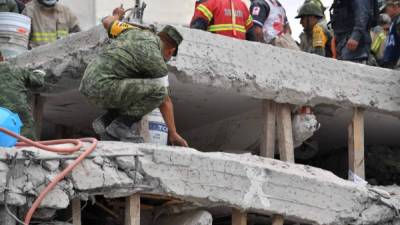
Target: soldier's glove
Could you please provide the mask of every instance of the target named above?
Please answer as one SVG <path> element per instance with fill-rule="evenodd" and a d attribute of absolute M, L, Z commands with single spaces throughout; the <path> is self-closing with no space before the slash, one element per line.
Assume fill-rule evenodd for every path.
<path fill-rule="evenodd" d="M 37 76 L 45 77 L 46 76 L 46 72 L 42 70 L 34 70 L 32 71 L 34 75 L 39 75 Z"/>

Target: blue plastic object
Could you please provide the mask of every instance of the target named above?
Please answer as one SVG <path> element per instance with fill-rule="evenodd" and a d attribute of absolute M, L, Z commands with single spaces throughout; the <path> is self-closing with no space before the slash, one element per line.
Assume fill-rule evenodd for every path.
<path fill-rule="evenodd" d="M 1 107 L 0 108 L 0 127 L 7 129 L 15 133 L 20 134 L 20 130 L 23 125 L 18 115 L 5 108 Z M 12 147 L 16 145 L 17 139 L 6 134 L 2 132 L 0 132 L 0 147 Z"/>

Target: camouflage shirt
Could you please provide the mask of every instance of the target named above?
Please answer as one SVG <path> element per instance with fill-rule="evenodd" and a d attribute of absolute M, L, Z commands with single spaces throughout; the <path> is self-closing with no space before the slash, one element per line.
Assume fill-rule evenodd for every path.
<path fill-rule="evenodd" d="M 32 89 L 39 88 L 44 84 L 44 77 L 40 75 L 30 72 L 24 69 L 18 68 L 6 62 L 2 62 L 0 65 L 0 106 L 8 109 L 13 112 L 18 114 L 22 121 L 24 125 L 22 130 L 22 134 L 27 137 L 32 139 L 36 139 L 34 132 L 34 122 L 31 108 L 28 102 L 27 93 L 28 95 L 28 89 Z"/>
<path fill-rule="evenodd" d="M 6 101 L 9 97 L 14 96 L 26 96 L 28 89 L 40 88 L 44 83 L 44 79 L 41 75 L 36 75 L 24 69 L 19 68 L 13 66 L 7 62 L 2 62 L 0 65 L 0 76 L 2 81 L 0 83 L 0 102 Z"/>
<path fill-rule="evenodd" d="M 168 72 L 166 63 L 165 63 L 161 49 L 161 42 L 158 36 L 151 32 L 135 28 L 128 24 L 117 21 L 111 26 L 109 33 L 110 36 L 115 38 L 110 45 L 106 47 L 104 51 L 99 55 L 94 63 L 102 72 L 101 79 L 110 78 L 114 79 L 135 78 L 155 78 L 164 77 Z"/>

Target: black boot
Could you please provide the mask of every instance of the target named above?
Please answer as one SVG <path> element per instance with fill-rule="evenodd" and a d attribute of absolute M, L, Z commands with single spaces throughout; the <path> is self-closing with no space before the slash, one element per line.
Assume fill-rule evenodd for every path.
<path fill-rule="evenodd" d="M 103 114 L 94 120 L 92 123 L 93 130 L 100 136 L 103 141 L 103 138 L 102 138 L 106 132 L 106 128 L 114 119 L 118 117 L 118 113 L 112 110 L 107 110 L 107 112 Z"/>
<path fill-rule="evenodd" d="M 111 137 L 123 142 L 142 143 L 144 142 L 144 140 L 140 135 L 138 131 L 138 126 L 137 122 L 141 120 L 139 120 L 135 118 L 127 116 L 120 116 L 113 120 L 106 128 L 106 134 Z"/>

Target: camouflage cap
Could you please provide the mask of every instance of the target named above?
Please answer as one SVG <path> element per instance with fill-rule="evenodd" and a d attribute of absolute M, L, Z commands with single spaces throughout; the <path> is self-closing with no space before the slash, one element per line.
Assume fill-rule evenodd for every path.
<path fill-rule="evenodd" d="M 175 27 L 168 25 L 167 25 L 159 32 L 159 36 L 163 39 L 162 40 L 167 42 L 167 44 L 171 45 L 175 47 L 176 47 L 176 51 L 174 52 L 173 56 L 176 56 L 178 51 L 178 47 L 181 43 L 183 41 L 183 37 L 182 36 L 177 30 Z"/>

